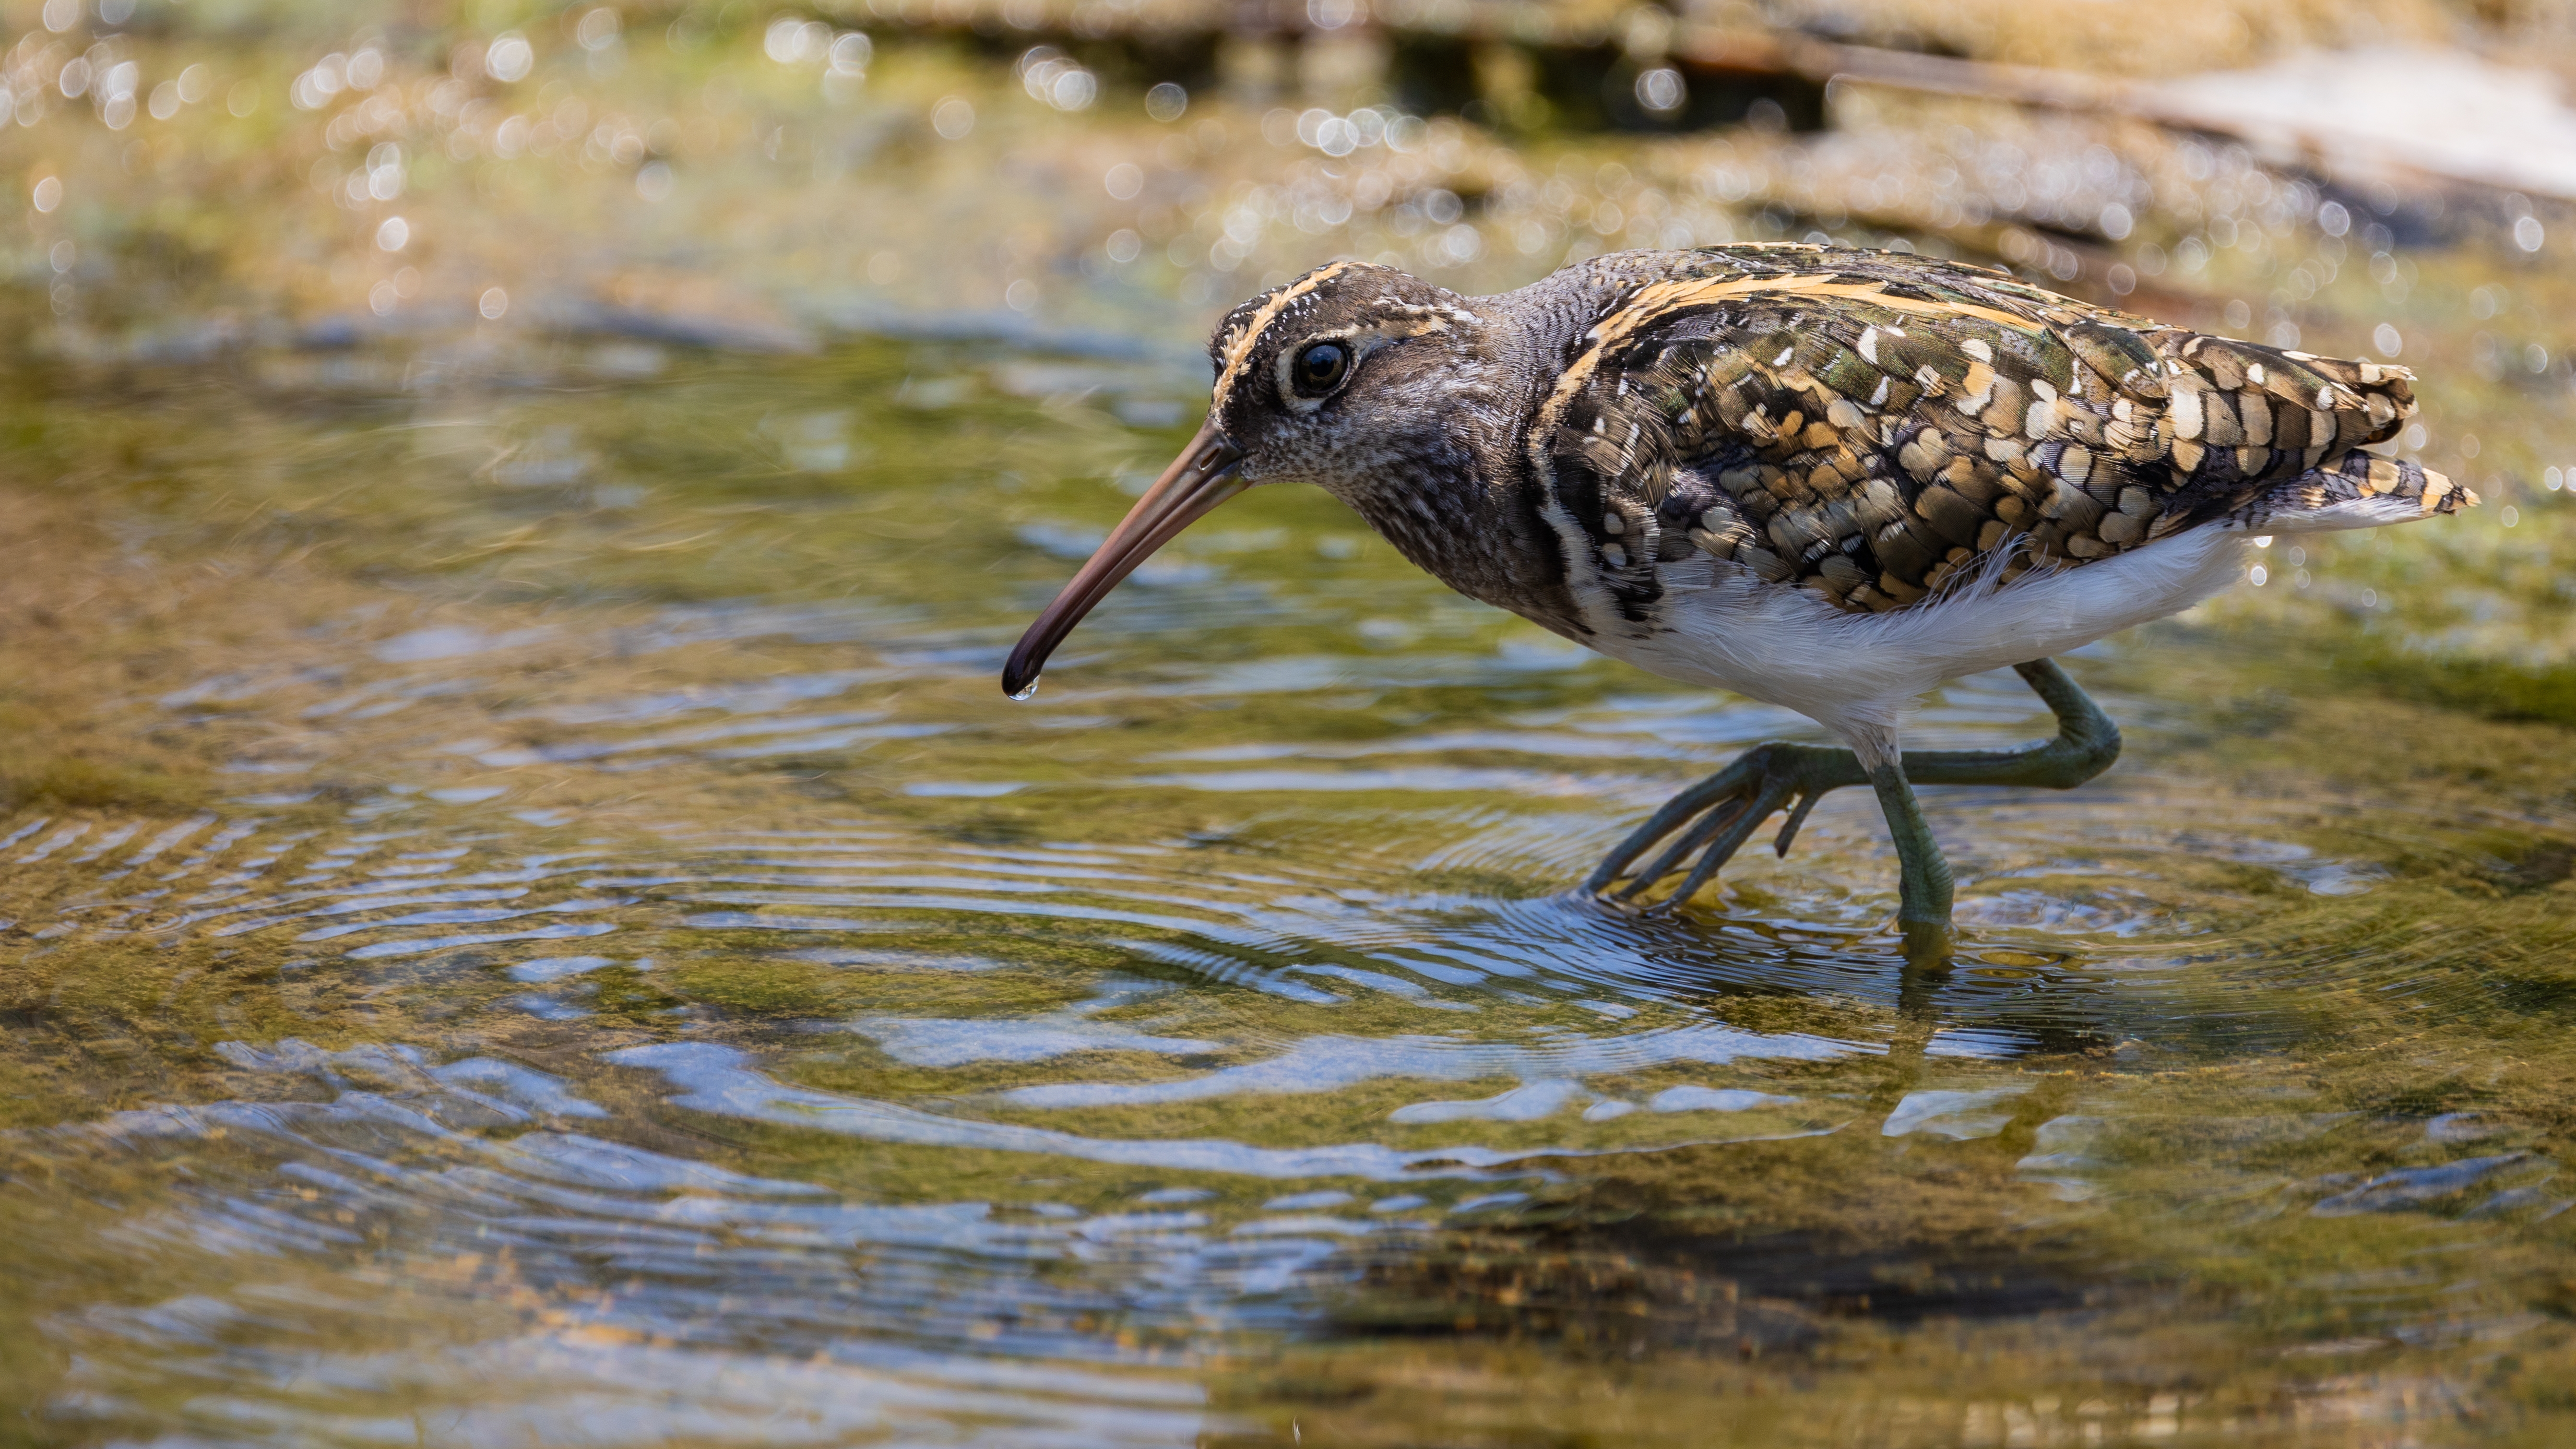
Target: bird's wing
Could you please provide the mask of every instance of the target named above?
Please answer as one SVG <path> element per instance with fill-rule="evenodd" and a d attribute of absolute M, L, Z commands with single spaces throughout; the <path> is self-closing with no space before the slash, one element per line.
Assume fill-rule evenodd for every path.
<path fill-rule="evenodd" d="M 1640 285 L 1593 329 L 1546 402 L 1530 441 L 1532 462 L 1567 512 L 1601 538 L 1614 575 L 1703 551 L 1856 610 L 1900 610 L 1990 566 L 2005 580 L 2142 548 L 2193 525 L 2379 499 L 2385 518 L 2451 511 L 2475 498 L 2421 467 L 2356 451 L 2393 435 L 2415 409 L 2405 368 L 2324 358 L 2192 333 L 2045 293 L 1986 270 L 1904 255 L 1809 248 L 1713 248 L 1678 275 Z"/>

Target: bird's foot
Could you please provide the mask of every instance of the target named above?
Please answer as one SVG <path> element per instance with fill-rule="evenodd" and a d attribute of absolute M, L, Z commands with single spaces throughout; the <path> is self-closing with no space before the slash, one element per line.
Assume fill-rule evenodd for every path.
<path fill-rule="evenodd" d="M 1585 884 L 1585 890 L 1620 905 L 1634 904 L 1698 855 L 1677 886 L 1641 907 L 1646 914 L 1664 914 L 1696 893 L 1773 814 L 1786 810 L 1788 816 L 1775 841 L 1775 851 L 1784 855 L 1814 803 L 1831 789 L 1870 782 L 1850 750 L 1770 741 L 1747 751 L 1722 772 L 1680 793 L 1611 851 Z M 1641 868 L 1629 868 L 1667 836 L 1674 841 Z"/>
<path fill-rule="evenodd" d="M 1937 973 L 1949 967 L 1957 956 L 1959 946 L 1957 931 L 1947 911 L 1937 916 L 1911 916 L 1901 911 L 1897 923 L 1901 951 L 1908 965 L 1916 970 Z"/>

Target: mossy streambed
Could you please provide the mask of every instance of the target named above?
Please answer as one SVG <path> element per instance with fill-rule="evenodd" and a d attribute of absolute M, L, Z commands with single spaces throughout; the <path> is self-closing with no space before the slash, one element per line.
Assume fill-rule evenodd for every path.
<path fill-rule="evenodd" d="M 1751 857 L 1679 918 L 1640 922 L 1565 894 L 1640 811 L 1796 718 L 1655 682 L 1444 594 L 1320 495 L 1264 489 L 1207 521 L 1085 626 L 1033 702 L 1002 700 L 994 672 L 1020 626 L 1196 421 L 1195 330 L 1263 267 L 1365 246 L 1443 247 L 1461 286 L 1534 276 L 1617 203 L 1665 228 L 1807 224 L 1686 190 L 1721 142 L 1788 167 L 1787 138 L 1492 138 L 1455 125 L 1381 155 L 1387 212 L 1308 228 L 1224 188 L 1324 163 L 1212 98 L 1178 122 L 1048 111 L 955 54 L 894 52 L 839 100 L 715 18 L 682 49 L 629 19 L 623 70 L 553 47 L 546 116 L 666 96 L 684 139 L 712 93 L 731 95 L 665 194 L 559 156 L 567 241 L 510 252 L 538 163 L 416 143 L 406 224 L 530 264 L 504 278 L 417 252 L 420 298 L 512 293 L 500 319 L 362 307 L 378 276 L 277 263 L 317 215 L 369 248 L 382 216 L 307 194 L 329 107 L 279 118 L 304 40 L 142 38 L 269 77 L 269 108 L 158 134 L 65 115 L 7 135 L 75 197 L 11 238 L 31 267 L 77 221 L 74 265 L 10 292 L 0 533 L 0 1438 L 39 1443 L 1849 1444 L 2563 1442 L 2576 1409 L 2576 735 L 2562 706 L 2568 521 L 2543 467 L 2576 461 L 2559 374 L 2482 369 L 2480 346 L 2560 346 L 2568 268 L 2469 227 L 2400 249 L 2411 291 L 2326 267 L 2309 344 L 2349 351 L 2392 316 L 2426 375 L 2427 455 L 2491 492 L 2477 515 L 2270 556 L 2267 584 L 2068 661 L 2127 730 L 2123 763 L 2075 794 L 1928 791 L 1974 949 L 1947 978 L 1906 980 L 1888 935 L 1893 861 L 1866 798 L 1829 799 L 1785 860 Z M 1134 156 L 1243 254 L 1083 281 L 1099 239 L 984 246 L 1007 207 L 960 179 L 1000 161 L 1082 179 Z M 238 214 L 142 196 L 131 141 L 223 149 L 278 203 L 184 255 L 138 242 Z M 2047 723 L 2006 675 L 1962 681 L 1925 705 L 1927 742 L 2005 743 Z M 1479 168 L 1478 246 L 1402 220 L 1395 196 Z M 2268 260 L 2238 247 L 2167 301 L 2211 308 L 2323 234 L 2284 220 Z M 847 240 L 763 225 L 850 196 L 920 203 Z M 866 132 L 908 137 L 833 175 L 795 146 Z M 424 65 L 445 35 L 316 40 Z M 940 152 L 927 111 L 971 93 L 980 128 Z M 1564 184 L 1514 215 L 1500 166 Z M 681 328 L 692 298 L 772 331 Z M 1015 267 L 1048 280 L 1031 313 L 1001 305 Z M 1067 206 L 1029 225 L 1151 229 Z M 700 207 L 649 236 L 618 207 Z"/>

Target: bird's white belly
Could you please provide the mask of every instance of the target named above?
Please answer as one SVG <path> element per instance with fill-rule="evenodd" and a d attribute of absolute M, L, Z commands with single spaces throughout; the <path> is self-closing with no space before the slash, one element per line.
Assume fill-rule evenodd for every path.
<path fill-rule="evenodd" d="M 1803 589 L 1766 584 L 1736 565 L 1699 557 L 1664 566 L 1664 594 L 1652 625 L 1599 628 L 1590 642 L 1600 652 L 1679 682 L 1720 687 L 1806 714 L 1848 739 L 1886 739 L 1905 705 L 1947 679 L 2060 654 L 2120 630 L 2180 611 L 2216 592 L 2241 575 L 2244 533 L 2206 525 L 2116 557 L 2060 571 L 2027 574 L 2010 584 L 1980 583 L 1929 605 L 1885 614 L 1846 613 Z"/>

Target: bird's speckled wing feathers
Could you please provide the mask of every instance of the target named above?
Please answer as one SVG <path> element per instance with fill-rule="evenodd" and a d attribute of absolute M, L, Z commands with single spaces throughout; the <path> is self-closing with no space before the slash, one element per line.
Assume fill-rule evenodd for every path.
<path fill-rule="evenodd" d="M 2246 523 L 2376 498 L 2386 512 L 2451 512 L 2474 497 L 2416 466 L 2355 451 L 2392 435 L 2414 411 L 2409 372 L 2204 336 L 2052 295 L 1983 269 L 1906 255 L 1808 247 L 1732 247 L 1669 255 L 1590 330 L 1535 421 L 1530 460 L 1570 516 L 1594 535 L 1606 584 L 1636 608 L 1659 594 L 1653 565 L 1701 550 L 1854 610 L 1898 610 L 1991 565 L 2003 578 L 2115 556 L 2190 526 L 2234 517 Z"/>

